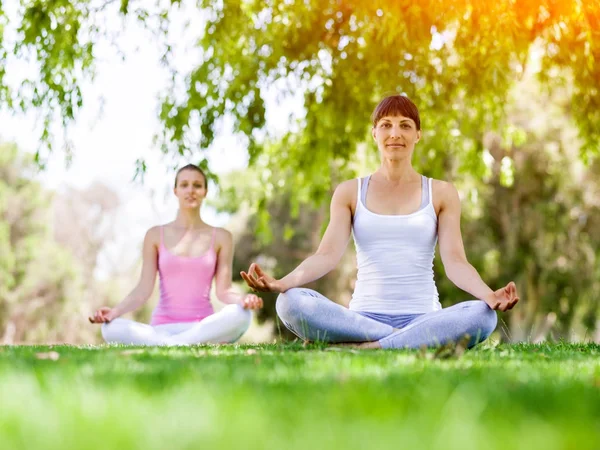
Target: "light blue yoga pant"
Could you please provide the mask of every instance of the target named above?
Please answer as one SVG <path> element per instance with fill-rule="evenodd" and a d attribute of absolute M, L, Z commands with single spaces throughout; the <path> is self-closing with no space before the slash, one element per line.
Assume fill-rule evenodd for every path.
<path fill-rule="evenodd" d="M 299 337 L 306 340 L 334 343 L 379 341 L 382 348 L 418 348 L 424 345 L 430 347 L 443 345 L 449 342 L 456 342 L 466 335 L 470 335 L 469 348 L 485 340 L 495 329 L 497 322 L 496 313 L 485 302 L 478 300 L 464 302 L 433 312 L 423 314 L 393 315 L 352 311 L 328 299 L 314 290 L 302 288 L 293 288 L 278 296 L 276 306 L 277 314 L 287 328 Z"/>

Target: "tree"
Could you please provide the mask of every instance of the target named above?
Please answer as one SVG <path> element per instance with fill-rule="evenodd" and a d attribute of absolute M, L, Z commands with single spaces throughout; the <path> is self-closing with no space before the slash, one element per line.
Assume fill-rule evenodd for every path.
<path fill-rule="evenodd" d="M 106 303 L 114 284 L 112 279 L 99 284 L 94 276 L 99 252 L 110 237 L 102 226 L 102 218 L 108 216 L 116 201 L 114 193 L 104 187 L 96 185 L 82 191 L 70 189 L 62 193 L 50 193 L 31 177 L 38 170 L 30 154 L 20 153 L 15 145 L 0 144 L 0 341 L 5 343 L 24 342 L 50 342 L 91 343 L 99 340 L 98 329 L 87 324 L 87 317 L 93 308 Z"/>
<path fill-rule="evenodd" d="M 0 261 L 0 334 L 3 342 L 8 343 L 47 338 L 53 340 L 69 333 L 69 328 L 62 328 L 65 314 L 73 314 L 78 310 L 75 301 L 82 291 L 78 271 L 69 252 L 54 242 L 51 234 L 48 204 L 50 197 L 37 182 L 31 180 L 28 175 L 34 167 L 33 162 L 18 152 L 16 146 L 1 144 L 0 152 L 0 245 L 2 257 Z"/>
<path fill-rule="evenodd" d="M 53 233 L 55 240 L 70 251 L 86 272 L 85 283 L 92 283 L 94 279 L 94 271 L 97 266 L 99 255 L 102 249 L 114 236 L 114 229 L 116 218 L 116 213 L 120 204 L 120 199 L 112 189 L 102 183 L 96 182 L 83 189 L 67 187 L 55 195 L 53 203 L 54 220 Z"/>
<path fill-rule="evenodd" d="M 490 286 L 500 286 L 514 278 L 521 291 L 523 302 L 504 318 L 505 322 L 501 328 L 505 338 L 516 341 L 545 339 L 548 335 L 556 338 L 575 339 L 591 338 L 600 311 L 597 301 L 600 291 L 598 261 L 600 254 L 600 239 L 595 231 L 600 223 L 600 206 L 597 200 L 599 166 L 597 161 L 586 167 L 576 158 L 582 143 L 578 140 L 569 107 L 570 86 L 550 93 L 546 92 L 528 75 L 513 91 L 508 109 L 511 131 L 503 136 L 490 132 L 484 139 L 489 169 L 482 179 L 463 179 L 460 184 L 465 197 L 463 201 L 463 234 L 468 256 Z M 438 264 L 436 270 L 441 297 L 449 305 L 466 298 L 443 277 L 443 268 Z"/>
<path fill-rule="evenodd" d="M 178 7 L 194 5 L 202 9 L 205 25 L 198 33 L 198 49 L 202 55 L 200 65 L 186 75 L 173 73 L 173 89 L 164 95 L 160 115 L 164 125 L 160 140 L 164 153 L 200 156 L 213 140 L 218 127 L 225 115 L 233 119 L 234 131 L 246 137 L 252 164 L 262 154 L 275 166 L 291 168 L 293 176 L 288 181 L 312 199 L 322 199 L 337 171 L 345 169 L 358 144 L 365 141 L 367 118 L 377 100 L 387 92 L 406 92 L 421 108 L 425 121 L 427 149 L 421 162 L 434 176 L 443 173 L 445 156 L 461 155 L 465 172 L 474 173 L 482 170 L 480 137 L 489 130 L 501 131 L 508 91 L 524 74 L 532 52 L 542 50 L 541 82 L 550 87 L 563 83 L 562 74 L 573 79 L 574 116 L 582 133 L 584 157 L 597 155 L 600 124 L 600 92 L 595 85 L 600 77 L 600 38 L 600 3 L 596 0 L 502 0 L 487 4 L 475 0 L 371 2 L 335 0 L 314 0 L 307 2 L 236 0 L 184 2 L 173 0 L 151 6 L 137 1 L 21 0 L 16 41 L 2 50 L 30 60 L 38 66 L 40 76 L 24 80 L 16 94 L 8 91 L 2 79 L 7 66 L 0 66 L 1 102 L 17 110 L 32 107 L 42 110 L 45 117 L 44 142 L 51 144 L 50 124 L 57 113 L 66 128 L 83 102 L 80 86 L 82 79 L 94 75 L 94 46 L 110 33 L 103 21 L 111 14 L 139 20 L 161 37 L 164 62 L 174 68 L 172 46 L 168 40 L 169 19 Z M 297 93 L 303 100 L 304 116 L 292 118 L 285 152 L 269 153 L 274 138 L 266 127 L 267 97 L 275 95 L 285 105 Z M 7 41 L 7 32 L 1 33 L 0 41 Z M 0 16 L 6 26 L 6 14 Z"/>

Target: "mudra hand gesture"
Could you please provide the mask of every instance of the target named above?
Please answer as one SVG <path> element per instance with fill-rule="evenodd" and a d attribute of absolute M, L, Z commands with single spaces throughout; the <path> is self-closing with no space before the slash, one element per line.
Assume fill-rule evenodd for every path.
<path fill-rule="evenodd" d="M 244 309 L 253 310 L 257 310 L 262 308 L 263 307 L 263 303 L 262 299 L 254 294 L 247 294 L 242 301 L 241 305 Z"/>
<path fill-rule="evenodd" d="M 263 271 L 258 264 L 252 263 L 247 272 L 239 272 L 249 287 L 256 291 L 263 292 L 271 292 L 280 293 L 286 290 L 280 280 L 277 280 Z"/>
<path fill-rule="evenodd" d="M 502 288 L 497 290 L 487 298 L 485 300 L 488 305 L 494 310 L 506 311 L 512 309 L 516 304 L 519 300 L 517 289 L 515 283 L 512 281 Z"/>
<path fill-rule="evenodd" d="M 87 317 L 91 324 L 92 323 L 100 324 L 103 323 L 108 323 L 114 319 L 117 315 L 113 308 L 107 307 L 101 307 L 95 312 L 93 316 Z"/>

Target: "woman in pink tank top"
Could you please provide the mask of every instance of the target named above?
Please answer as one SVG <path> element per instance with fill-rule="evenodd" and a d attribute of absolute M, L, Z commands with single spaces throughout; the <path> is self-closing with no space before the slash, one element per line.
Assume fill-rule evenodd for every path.
<path fill-rule="evenodd" d="M 143 246 L 143 266 L 139 283 L 127 297 L 115 307 L 101 307 L 89 321 L 102 324 L 102 335 L 107 342 L 124 344 L 153 345 L 181 345 L 203 343 L 228 343 L 237 341 L 249 326 L 251 319 L 251 310 L 262 308 L 262 300 L 254 294 L 245 295 L 235 292 L 232 287 L 232 271 L 233 245 L 231 233 L 223 229 L 209 226 L 200 218 L 200 208 L 208 190 L 206 176 L 199 167 L 190 164 L 180 169 L 176 175 L 174 192 L 179 201 L 179 210 L 176 219 L 168 224 L 151 228 L 146 234 Z M 157 272 L 160 280 L 160 300 L 152 315 L 152 319 L 149 325 L 121 318 L 123 314 L 136 310 L 146 302 L 153 291 Z M 215 280 L 216 294 L 219 300 L 228 305 L 215 314 L 210 301 L 210 292 L 213 279 Z"/>

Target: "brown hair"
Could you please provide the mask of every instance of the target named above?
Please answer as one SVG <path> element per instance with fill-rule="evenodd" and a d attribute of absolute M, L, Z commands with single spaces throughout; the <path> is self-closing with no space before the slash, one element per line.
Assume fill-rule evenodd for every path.
<path fill-rule="evenodd" d="M 195 171 L 199 173 L 203 176 L 205 185 L 205 188 L 207 188 L 207 178 L 205 173 L 197 165 L 191 164 L 187 164 L 187 165 L 182 167 L 177 171 L 175 179 L 175 187 L 177 187 L 178 178 L 180 173 L 185 170 L 191 170 Z"/>
<path fill-rule="evenodd" d="M 385 97 L 376 107 L 372 114 L 371 118 L 373 123 L 373 127 L 375 127 L 381 118 L 387 116 L 403 116 L 411 119 L 415 122 L 417 130 L 420 130 L 421 126 L 419 113 L 416 106 L 408 97 L 401 95 L 390 95 L 392 96 Z"/>

